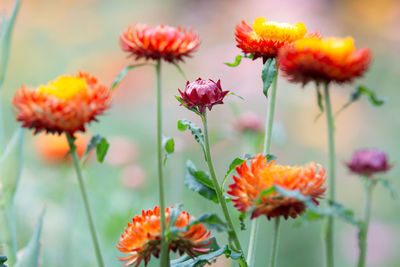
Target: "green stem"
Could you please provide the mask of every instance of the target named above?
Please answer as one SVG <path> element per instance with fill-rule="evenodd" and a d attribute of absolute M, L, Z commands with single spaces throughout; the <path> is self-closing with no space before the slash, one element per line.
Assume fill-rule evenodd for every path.
<path fill-rule="evenodd" d="M 265 134 L 263 150 L 263 154 L 267 154 L 270 153 L 271 144 L 272 136 L 272 131 L 274 118 L 275 108 L 277 89 L 278 72 L 279 72 L 277 67 L 277 72 L 272 85 L 271 92 L 269 100 L 268 110 L 265 129 Z M 259 227 L 259 218 L 254 218 L 252 222 L 248 250 L 247 258 L 247 262 L 249 266 L 254 266 L 254 261 L 257 237 L 257 231 Z"/>
<path fill-rule="evenodd" d="M 204 111 L 204 114 L 200 115 L 203 123 L 205 140 L 205 146 L 206 158 L 207 164 L 209 168 L 213 184 L 222 210 L 230 231 L 229 233 L 229 237 L 232 238 L 236 249 L 242 252 L 242 248 L 238 237 L 228 210 L 225 199 L 218 181 L 216 176 L 212 161 L 211 156 L 209 140 L 208 127 L 207 122 L 206 111 Z"/>
<path fill-rule="evenodd" d="M 158 174 L 159 196 L 160 208 L 161 230 L 161 253 L 160 266 L 163 267 L 170 266 L 169 259 L 168 246 L 168 242 L 166 239 L 166 225 L 165 208 L 164 187 L 163 172 L 162 159 L 163 155 L 162 146 L 162 98 L 161 75 L 161 62 L 162 61 L 158 60 L 156 66 L 156 86 L 157 124 L 157 160 Z"/>
<path fill-rule="evenodd" d="M 75 139 L 71 134 L 66 134 L 70 149 L 70 153 L 72 158 L 73 164 L 75 168 L 79 184 L 80 189 L 84 204 L 85 209 L 88 219 L 89 226 L 91 234 L 94 247 L 97 260 L 100 267 L 104 267 L 105 266 L 101 251 L 97 234 L 91 210 L 89 203 L 88 196 L 83 177 L 79 160 L 76 152 Z"/>
<path fill-rule="evenodd" d="M 3 121 L 3 115 L 2 96 L 2 92 L 0 89 L 0 157 L 4 151 L 6 146 L 5 145 L 5 136 L 4 129 L 5 129 Z M 1 88 L 1 84 L 0 86 Z"/>
<path fill-rule="evenodd" d="M 326 83 L 324 89 L 324 93 L 326 109 L 327 121 L 328 132 L 329 146 L 329 184 L 328 186 L 329 190 L 328 197 L 329 205 L 332 205 L 335 200 L 335 167 L 336 161 L 335 156 L 334 127 L 334 120 L 332 111 L 330 95 L 328 83 Z M 325 238 L 326 258 L 326 267 L 334 267 L 334 220 L 333 216 L 329 216 L 327 219 Z"/>
<path fill-rule="evenodd" d="M 360 251 L 358 263 L 358 267 L 364 267 L 366 262 L 367 242 L 367 238 L 370 218 L 370 214 L 372 199 L 372 195 L 373 189 L 375 185 L 375 183 L 376 182 L 368 180 L 371 178 L 364 178 L 366 183 L 365 189 L 366 189 L 365 209 L 364 212 L 364 220 L 361 225 L 360 227 L 359 238 L 359 245 Z"/>
<path fill-rule="evenodd" d="M 275 220 L 273 235 L 273 239 L 271 256 L 270 261 L 270 267 L 275 267 L 276 264 L 279 245 L 279 239 L 280 221 L 280 217 L 277 217 Z"/>
<path fill-rule="evenodd" d="M 1 216 L 1 220 L 0 224 L 1 226 L 2 240 L 4 245 L 3 249 L 5 254 L 8 258 L 7 262 L 9 266 L 13 266 L 16 262 L 17 247 L 15 227 L 14 214 L 13 209 L 14 211 L 14 205 L 10 205 L 7 209 L 3 203 L 0 210 Z"/>

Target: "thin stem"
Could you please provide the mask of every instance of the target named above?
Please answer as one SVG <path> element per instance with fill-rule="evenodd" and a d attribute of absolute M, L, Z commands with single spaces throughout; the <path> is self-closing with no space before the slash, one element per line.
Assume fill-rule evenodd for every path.
<path fill-rule="evenodd" d="M 91 210 L 89 203 L 88 196 L 81 169 L 80 163 L 76 151 L 76 147 L 74 143 L 75 139 L 71 134 L 66 134 L 70 149 L 70 153 L 72 158 L 73 164 L 76 171 L 77 176 L 81 193 L 83 200 L 85 209 L 88 219 L 89 226 L 91 234 L 94 247 L 97 260 L 100 267 L 104 267 L 105 266 L 101 251 L 97 233 L 94 222 Z"/>
<path fill-rule="evenodd" d="M 16 241 L 15 230 L 14 214 L 13 209 L 14 211 L 14 205 L 10 205 L 7 210 L 7 207 L 1 206 L 0 212 L 2 216 L 1 219 L 2 221 L 0 222 L 1 228 L 1 233 L 4 235 L 3 238 L 4 247 L 3 247 L 5 255 L 9 258 L 7 262 L 9 266 L 13 266 L 16 262 L 17 245 Z"/>
<path fill-rule="evenodd" d="M 5 127 L 4 128 L 3 115 L 2 96 L 2 92 L 0 89 L 0 157 L 4 151 L 6 146 L 5 145 L 5 135 L 4 131 Z M 1 89 L 1 85 L 0 83 L 0 87 Z"/>
<path fill-rule="evenodd" d="M 158 175 L 159 195 L 160 209 L 161 231 L 161 253 L 160 266 L 163 267 L 170 266 L 169 259 L 168 246 L 168 242 L 166 239 L 166 225 L 165 208 L 164 187 L 163 172 L 162 159 L 163 155 L 162 146 L 162 98 L 161 75 L 161 62 L 162 61 L 158 60 L 156 66 L 156 88 L 157 122 L 157 161 Z"/>
<path fill-rule="evenodd" d="M 372 199 L 372 195 L 373 189 L 375 185 L 375 181 L 369 181 L 369 178 L 364 178 L 366 183 L 365 187 L 366 195 L 365 201 L 364 220 L 361 225 L 359 235 L 359 245 L 360 251 L 358 263 L 358 267 L 364 267 L 366 262 L 367 244 L 367 238 L 370 218 L 370 214 Z"/>
<path fill-rule="evenodd" d="M 229 233 L 229 237 L 232 238 L 237 250 L 242 251 L 242 248 L 236 232 L 231 218 L 228 209 L 227 205 L 220 186 L 216 176 L 212 161 L 211 156 L 209 141 L 208 126 L 207 124 L 206 111 L 204 111 L 204 114 L 200 115 L 203 123 L 205 140 L 205 145 L 206 159 L 210 172 L 213 184 L 222 210 L 230 231 Z"/>
<path fill-rule="evenodd" d="M 336 161 L 335 156 L 334 127 L 334 121 L 331 104 L 329 88 L 328 84 L 326 82 L 324 89 L 324 93 L 326 109 L 327 121 L 328 132 L 329 146 L 329 190 L 328 197 L 329 205 L 332 205 L 335 200 L 335 167 Z M 327 218 L 326 230 L 325 235 L 326 261 L 326 267 L 334 267 L 334 219 L 332 215 Z"/>
<path fill-rule="evenodd" d="M 279 245 L 279 241 L 280 223 L 280 217 L 277 217 L 275 220 L 273 235 L 273 239 L 271 256 L 270 261 L 270 267 L 275 267 L 277 259 Z"/>
<path fill-rule="evenodd" d="M 270 153 L 271 144 L 272 136 L 272 131 L 274 118 L 275 108 L 277 89 L 278 72 L 279 72 L 277 67 L 277 72 L 272 85 L 271 92 L 269 100 L 268 110 L 265 129 L 265 133 L 263 150 L 263 154 L 267 154 Z M 259 227 L 259 218 L 254 218 L 252 222 L 248 250 L 247 258 L 247 262 L 249 266 L 254 266 L 254 261 L 257 237 L 257 231 Z"/>

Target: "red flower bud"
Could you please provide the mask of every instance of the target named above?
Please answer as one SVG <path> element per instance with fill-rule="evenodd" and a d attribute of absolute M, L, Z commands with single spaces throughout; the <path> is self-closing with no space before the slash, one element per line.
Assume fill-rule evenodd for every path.
<path fill-rule="evenodd" d="M 210 111 L 214 105 L 219 104 L 223 104 L 223 99 L 230 91 L 223 91 L 219 79 L 216 84 L 212 79 L 204 80 L 199 77 L 196 81 L 192 82 L 187 82 L 184 92 L 178 89 L 181 95 L 182 105 L 186 105 L 189 109 L 195 106 L 202 115 L 207 107 Z"/>
<path fill-rule="evenodd" d="M 365 150 L 361 150 L 354 153 L 351 161 L 347 165 L 352 172 L 360 175 L 364 175 L 370 177 L 374 174 L 378 172 L 384 172 L 388 171 L 391 167 L 388 163 L 387 157 L 386 153 L 380 150 L 374 149 L 367 149 Z"/>

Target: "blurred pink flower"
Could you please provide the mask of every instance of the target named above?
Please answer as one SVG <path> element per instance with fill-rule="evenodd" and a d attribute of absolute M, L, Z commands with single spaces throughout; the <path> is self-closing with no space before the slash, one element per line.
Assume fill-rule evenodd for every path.
<path fill-rule="evenodd" d="M 109 139 L 110 147 L 107 154 L 106 161 L 111 165 L 118 165 L 116 166 L 125 165 L 131 163 L 135 161 L 139 152 L 137 146 L 134 142 L 127 138 L 122 136 L 117 136 L 119 137 L 114 137 Z"/>
<path fill-rule="evenodd" d="M 256 113 L 251 111 L 247 111 L 247 112 L 242 113 L 236 120 L 234 124 L 235 129 L 238 131 L 242 133 L 248 131 L 255 132 L 257 133 L 262 131 L 264 122 L 262 117 Z"/>
<path fill-rule="evenodd" d="M 137 165 L 129 165 L 123 168 L 121 176 L 123 185 L 127 187 L 128 188 L 137 188 L 141 187 L 144 183 L 146 176 L 146 174 L 143 168 Z"/>
<path fill-rule="evenodd" d="M 383 266 L 387 266 L 396 255 L 398 245 L 396 234 L 392 228 L 382 222 L 373 221 L 370 223 L 367 244 L 367 265 L 371 267 L 374 266 L 379 267 Z M 342 233 L 341 241 L 343 253 L 350 262 L 356 262 L 358 258 L 359 253 L 358 242 L 358 231 L 352 228 Z"/>

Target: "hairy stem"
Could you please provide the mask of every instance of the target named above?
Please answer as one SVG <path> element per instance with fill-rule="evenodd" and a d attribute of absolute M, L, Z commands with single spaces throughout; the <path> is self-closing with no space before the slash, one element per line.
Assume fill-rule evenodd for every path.
<path fill-rule="evenodd" d="M 229 237 L 234 241 L 235 249 L 242 252 L 242 248 L 229 213 L 227 205 L 220 186 L 216 176 L 211 157 L 208 129 L 206 114 L 205 110 L 204 113 L 201 117 L 203 123 L 205 140 L 205 146 L 206 158 L 207 164 L 209 168 L 213 184 L 224 216 L 229 228 Z"/>
<path fill-rule="evenodd" d="M 272 136 L 272 132 L 274 117 L 277 89 L 278 69 L 272 85 L 270 97 L 269 101 L 268 110 L 265 128 L 265 133 L 263 150 L 263 154 L 271 153 L 270 152 Z M 248 248 L 247 261 L 248 266 L 254 266 L 255 249 L 256 249 L 257 234 L 259 226 L 259 219 L 255 217 L 252 221 L 251 228 L 249 244 Z"/>
<path fill-rule="evenodd" d="M 333 116 L 332 111 L 329 87 L 326 82 L 324 89 L 324 93 L 326 109 L 327 122 L 328 132 L 329 154 L 329 184 L 328 189 L 329 187 L 328 197 L 329 205 L 332 205 L 335 200 L 335 170 L 336 160 L 335 155 L 334 126 L 334 120 Z M 325 240 L 326 258 L 326 267 L 334 267 L 334 220 L 333 216 L 328 216 L 326 224 Z"/>
<path fill-rule="evenodd" d="M 162 98 L 161 75 L 161 62 L 162 61 L 158 60 L 156 66 L 156 90 L 157 122 L 157 164 L 158 174 L 159 196 L 160 211 L 161 227 L 161 253 L 160 266 L 163 267 L 170 266 L 169 259 L 168 246 L 168 242 L 166 239 L 166 227 L 165 206 L 164 187 L 163 172 L 162 159 L 163 155 L 162 144 Z"/>
<path fill-rule="evenodd" d="M 91 210 L 89 203 L 88 196 L 86 188 L 83 177 L 80 163 L 76 152 L 75 139 L 72 135 L 66 134 L 70 149 L 70 152 L 78 180 L 80 189 L 84 204 L 84 206 L 87 216 L 90 230 L 97 260 L 100 267 L 104 267 L 105 266 L 101 251 L 98 237 L 93 218 Z"/>

